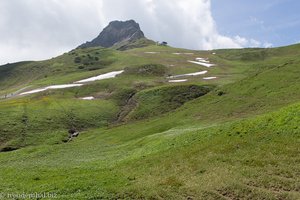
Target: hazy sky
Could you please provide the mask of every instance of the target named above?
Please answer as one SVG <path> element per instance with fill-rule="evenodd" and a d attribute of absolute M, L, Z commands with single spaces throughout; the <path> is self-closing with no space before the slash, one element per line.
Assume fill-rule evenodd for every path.
<path fill-rule="evenodd" d="M 283 45 L 300 42 L 300 15 L 298 11 L 300 4 L 298 0 L 188 0 L 0 0 L 0 64 L 25 60 L 46 59 L 70 50 L 84 42 L 97 36 L 104 27 L 112 20 L 122 20 L 133 19 L 137 21 L 148 38 L 159 41 L 165 40 L 172 46 L 196 49 L 232 48 L 261 46 L 266 47 Z"/>

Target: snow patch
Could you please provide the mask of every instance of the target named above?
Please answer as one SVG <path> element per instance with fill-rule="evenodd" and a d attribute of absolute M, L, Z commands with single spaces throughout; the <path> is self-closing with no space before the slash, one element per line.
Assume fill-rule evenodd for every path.
<path fill-rule="evenodd" d="M 65 84 L 63 85 L 54 85 L 46 87 L 46 89 L 61 89 L 65 88 L 78 87 L 84 85 L 82 84 Z"/>
<path fill-rule="evenodd" d="M 199 62 L 209 63 L 209 61 L 203 58 L 199 58 L 201 57 L 194 59 Z"/>
<path fill-rule="evenodd" d="M 124 72 L 124 70 L 120 70 L 122 71 L 115 71 L 103 74 L 93 77 L 85 79 L 75 82 L 76 83 L 81 83 L 92 82 L 94 81 L 106 79 L 113 78 L 120 74 Z"/>
<path fill-rule="evenodd" d="M 66 88 L 79 87 L 83 85 L 84 84 L 66 84 L 62 85 L 54 85 L 43 88 L 41 88 L 25 92 L 19 94 L 21 95 L 32 94 L 37 93 L 48 90 L 53 89 L 61 89 Z"/>
<path fill-rule="evenodd" d="M 42 89 L 37 89 L 26 92 L 20 93 L 20 95 L 32 94 L 40 92 L 47 90 L 46 88 L 40 88 Z"/>
<path fill-rule="evenodd" d="M 32 94 L 41 92 L 52 89 L 61 89 L 66 88 L 79 87 L 83 85 L 82 83 L 92 82 L 93 81 L 106 79 L 113 78 L 120 74 L 124 72 L 124 70 L 120 70 L 122 71 L 115 71 L 103 74 L 93 77 L 86 79 L 81 80 L 76 82 L 72 84 L 54 85 L 53 85 L 46 87 L 33 90 L 25 92 L 18 94 L 21 95 Z"/>
<path fill-rule="evenodd" d="M 208 71 L 199 71 L 201 72 L 197 72 L 185 74 L 176 75 L 168 77 L 169 78 L 175 78 L 187 76 L 194 76 L 206 74 Z"/>
<path fill-rule="evenodd" d="M 216 77 L 205 77 L 202 79 L 206 80 L 210 80 L 218 78 Z"/>
<path fill-rule="evenodd" d="M 188 55 L 194 55 L 194 53 L 181 53 L 175 52 L 177 53 L 173 53 L 171 54 L 178 55 L 183 55 L 181 54 Z"/>
<path fill-rule="evenodd" d="M 86 100 L 92 100 L 96 99 L 92 96 L 88 97 L 84 97 L 79 99 Z"/>
<path fill-rule="evenodd" d="M 179 80 L 170 80 L 167 82 L 173 83 L 186 82 L 188 80 L 186 79 L 181 79 Z"/>
<path fill-rule="evenodd" d="M 146 54 L 157 54 L 161 52 L 159 52 L 143 52 Z"/>
<path fill-rule="evenodd" d="M 211 64 L 197 61 L 188 61 L 188 62 L 200 65 L 210 68 L 209 67 L 215 66 L 215 64 Z"/>

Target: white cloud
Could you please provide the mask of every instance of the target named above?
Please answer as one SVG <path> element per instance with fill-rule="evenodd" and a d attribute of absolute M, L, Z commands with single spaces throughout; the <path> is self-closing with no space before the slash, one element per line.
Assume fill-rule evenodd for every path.
<path fill-rule="evenodd" d="M 46 59 L 70 50 L 89 38 L 94 37 L 95 27 L 100 31 L 102 26 L 103 18 L 101 14 L 102 1 L 90 0 L 85 1 L 77 0 L 0 0 L 0 64 L 4 64 L 8 62 L 14 62 L 23 60 L 42 59 Z"/>
<path fill-rule="evenodd" d="M 242 47 L 260 47 L 262 45 L 261 42 L 258 41 L 253 39 L 247 39 L 240 36 L 235 36 L 233 39 L 234 41 Z"/>
<path fill-rule="evenodd" d="M 219 33 L 211 12 L 211 0 L 125 0 L 19 0 L 0 0 L 0 63 L 12 62 L 21 60 L 40 59 L 45 59 L 62 53 L 73 48 L 86 41 L 92 39 L 97 36 L 107 23 L 112 20 L 121 20 L 134 19 L 138 22 L 148 38 L 160 41 L 164 40 L 174 46 L 195 49 L 238 48 L 244 47 L 263 46 L 260 42 L 252 39 L 248 39 L 238 36 L 232 38 Z"/>
<path fill-rule="evenodd" d="M 269 48 L 273 47 L 273 44 L 268 42 L 265 42 L 263 45 L 264 48 Z"/>

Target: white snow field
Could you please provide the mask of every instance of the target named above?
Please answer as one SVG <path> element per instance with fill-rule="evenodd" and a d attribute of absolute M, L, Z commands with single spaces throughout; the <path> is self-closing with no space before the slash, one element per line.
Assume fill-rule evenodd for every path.
<path fill-rule="evenodd" d="M 200 58 L 196 58 L 195 60 L 199 62 L 209 63 L 211 62 L 203 58 L 198 57 Z"/>
<path fill-rule="evenodd" d="M 218 78 L 216 77 L 205 77 L 202 79 L 206 80 L 210 80 Z"/>
<path fill-rule="evenodd" d="M 25 92 L 18 94 L 21 95 L 32 94 L 41 92 L 52 89 L 59 89 L 75 87 L 79 87 L 85 84 L 81 84 L 83 83 L 92 82 L 94 81 L 106 79 L 113 78 L 120 74 L 124 72 L 124 70 L 120 70 L 122 71 L 115 71 L 103 74 L 93 77 L 86 79 L 81 80 L 76 82 L 72 84 L 55 85 L 47 86 L 49 87 L 40 88 L 33 90 Z"/>
<path fill-rule="evenodd" d="M 178 55 L 194 55 L 194 53 L 183 53 L 175 52 L 177 53 L 173 53 L 171 54 Z"/>
<path fill-rule="evenodd" d="M 159 52 L 143 52 L 146 54 L 157 54 L 161 52 Z"/>
<path fill-rule="evenodd" d="M 96 99 L 92 96 L 88 96 L 90 97 L 83 97 L 79 99 L 86 100 L 92 100 Z"/>
<path fill-rule="evenodd" d="M 85 79 L 78 81 L 74 82 L 77 83 L 83 83 L 92 82 L 94 81 L 106 79 L 113 78 L 120 74 L 124 72 L 124 70 L 119 70 L 121 71 L 115 71 L 103 74 L 93 77 Z"/>
<path fill-rule="evenodd" d="M 192 61 L 188 61 L 188 62 L 200 65 L 210 68 L 209 67 L 215 66 L 215 64 L 206 63 L 206 62 Z"/>
<path fill-rule="evenodd" d="M 170 80 L 167 82 L 173 83 L 186 82 L 188 80 L 186 79 L 181 79 L 179 80 Z"/>
<path fill-rule="evenodd" d="M 33 90 L 21 93 L 19 94 L 21 95 L 32 94 L 48 90 L 53 89 L 61 89 L 66 88 L 79 87 L 83 85 L 84 84 L 64 84 L 62 85 L 54 85 L 46 87 Z"/>
<path fill-rule="evenodd" d="M 196 76 L 205 74 L 209 71 L 199 71 L 201 72 L 197 72 L 185 74 L 176 75 L 168 77 L 168 78 L 172 79 L 173 78 L 183 77 L 186 76 Z"/>

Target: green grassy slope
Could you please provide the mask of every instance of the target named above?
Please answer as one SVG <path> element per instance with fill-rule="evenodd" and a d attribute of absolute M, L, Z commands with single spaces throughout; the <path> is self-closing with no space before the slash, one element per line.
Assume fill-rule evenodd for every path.
<path fill-rule="evenodd" d="M 171 111 L 179 107 L 185 103 L 189 101 L 200 97 L 205 95 L 211 91 L 214 88 L 210 86 L 186 85 L 179 85 L 175 86 L 167 86 L 152 89 L 144 90 L 140 92 L 135 96 L 135 100 L 138 104 L 127 117 L 130 119 L 143 119 L 151 117 L 159 116 L 164 113 Z"/>
<path fill-rule="evenodd" d="M 117 199 L 182 199 L 186 198 L 205 199 L 239 198 L 246 199 L 296 199 L 300 198 L 299 189 L 299 162 L 298 155 L 300 111 L 299 103 L 281 110 L 277 112 L 245 120 L 239 120 L 224 124 L 209 127 L 201 126 L 190 128 L 176 128 L 164 131 L 157 129 L 155 134 L 148 135 L 145 126 L 131 126 L 106 130 L 96 130 L 85 134 L 76 141 L 63 145 L 32 147 L 9 153 L 0 153 L 1 173 L 1 186 L 2 192 L 16 192 L 20 191 L 29 192 L 56 192 L 60 199 Z"/>
<path fill-rule="evenodd" d="M 74 99 L 68 99 L 57 96 L 50 97 L 40 97 L 33 99 L 26 99 L 4 102 L 1 103 L 0 118 L 0 134 L 1 132 L 0 148 L 4 151 L 15 149 L 29 145 L 36 145 L 44 143 L 54 144 L 57 143 L 61 143 L 68 138 L 68 130 L 72 129 L 81 130 L 88 128 L 106 126 L 112 121 L 117 110 L 116 105 L 106 100 L 99 100 L 90 102 Z"/>
<path fill-rule="evenodd" d="M 71 83 L 77 80 L 115 70 L 125 69 L 124 73 L 115 78 L 94 82 L 78 88 L 48 91 L 22 97 L 17 96 L 0 100 L 0 143 L 1 149 L 9 152 L 0 152 L 0 191 L 4 193 L 33 192 L 55 192 L 60 199 L 253 199 L 300 199 L 299 170 L 299 155 L 300 90 L 300 45 L 281 48 L 203 51 L 194 51 L 157 46 L 151 46 L 119 52 L 111 49 L 94 49 L 76 50 L 47 61 L 12 64 L 12 69 L 8 66 L 0 66 L 0 86 L 2 94 L 12 92 L 23 87 L 34 88 L 51 84 Z M 169 83 L 167 76 L 194 72 L 208 70 L 207 74 L 188 78 L 186 83 Z M 218 66 L 208 68 L 186 62 L 197 57 L 207 58 Z M 81 132 L 79 137 L 70 142 L 64 143 L 71 127 Z M 104 66 L 99 63 L 85 65 L 81 69 L 83 63 L 95 58 L 97 54 Z M 48 63 L 62 63 L 58 72 Z M 86 102 L 79 97 L 94 96 L 96 100 Z M 202 80 L 203 76 L 218 76 L 215 80 Z M 17 79 L 17 73 L 24 71 L 24 77 Z M 75 63 L 75 57 L 80 57 L 80 63 Z M 36 70 L 37 63 L 44 70 Z M 25 74 L 28 69 L 37 72 Z M 95 65 L 101 68 L 92 69 Z"/>
<path fill-rule="evenodd" d="M 77 73 L 86 73 L 89 71 L 104 68 L 114 62 L 114 55 L 111 50 L 103 49 L 91 49 L 87 50 L 80 50 L 72 51 L 56 58 L 44 61 L 32 62 L 26 62 L 14 64 L 8 64 L 0 67 L 0 84 L 1 94 L 3 94 L 6 90 L 10 89 L 15 90 L 13 89 L 24 87 L 30 84 L 37 85 L 46 85 L 54 83 L 59 83 L 70 80 L 69 76 L 76 76 Z"/>

